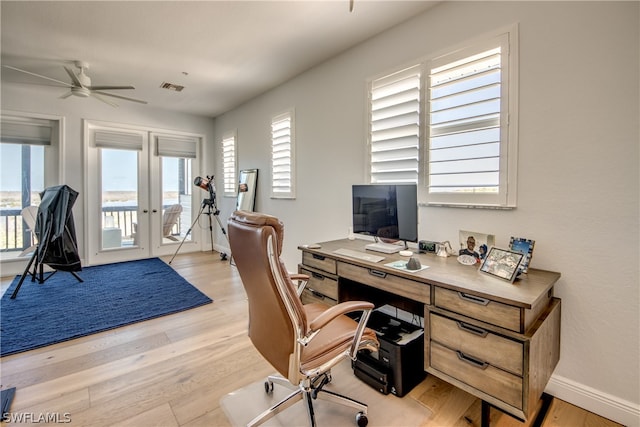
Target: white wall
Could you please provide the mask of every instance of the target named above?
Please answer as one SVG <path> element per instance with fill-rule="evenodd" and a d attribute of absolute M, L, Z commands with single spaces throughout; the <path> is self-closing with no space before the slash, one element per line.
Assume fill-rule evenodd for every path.
<path fill-rule="evenodd" d="M 210 118 L 182 114 L 178 114 L 122 101 L 117 109 L 97 100 L 72 97 L 63 100 L 59 99 L 61 92 L 59 88 L 36 85 L 2 84 L 1 109 L 6 110 L 44 114 L 63 117 L 65 128 L 63 137 L 62 170 L 61 184 L 66 184 L 80 193 L 73 210 L 80 256 L 85 266 L 86 252 L 84 208 L 85 196 L 83 159 L 85 154 L 83 147 L 83 119 L 88 119 L 147 127 L 151 129 L 159 129 L 189 132 L 205 135 L 206 141 L 213 140 L 214 121 Z M 23 259 L 2 263 L 2 276 L 23 273 L 26 263 Z M 214 156 L 210 147 L 206 145 L 203 150 L 205 158 Z M 208 233 L 203 233 L 199 241 L 209 242 Z M 200 232 L 197 226 L 193 232 Z"/>
<path fill-rule="evenodd" d="M 345 237 L 350 223 L 350 184 L 365 182 L 366 140 L 366 78 L 517 22 L 520 33 L 520 92 L 518 209 L 504 211 L 425 207 L 420 209 L 420 239 L 457 241 L 459 228 L 496 234 L 497 245 L 506 246 L 511 235 L 536 239 L 533 267 L 562 272 L 555 294 L 562 299 L 562 334 L 561 359 L 548 388 L 552 394 L 628 425 L 639 425 L 640 392 L 639 239 L 639 2 L 447 2 L 357 47 L 216 119 L 216 142 L 227 131 L 237 128 L 239 167 L 260 169 L 257 209 L 280 217 L 286 225 L 284 260 L 292 271 L 301 258 L 296 248 L 300 244 Z M 269 118 L 290 107 L 295 107 L 298 191 L 296 200 L 271 200 L 269 196 Z M 222 199 L 222 217 L 226 218 L 234 207 L 234 199 Z M 218 153 L 216 170 L 222 170 Z"/>

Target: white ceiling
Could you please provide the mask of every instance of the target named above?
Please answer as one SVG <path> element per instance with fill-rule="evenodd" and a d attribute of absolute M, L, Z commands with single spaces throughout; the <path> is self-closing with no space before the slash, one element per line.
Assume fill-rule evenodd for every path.
<path fill-rule="evenodd" d="M 149 106 L 194 114 L 214 117 L 288 80 L 296 75 L 393 26 L 433 6 L 437 1 L 387 1 L 355 0 L 351 13 L 349 0 L 307 1 L 61 1 L 11 1 L 1 0 L 1 63 L 66 82 L 71 80 L 62 67 L 78 59 L 90 63 L 88 73 L 94 85 L 133 85 L 135 89 L 110 92 L 147 101 Z M 2 67 L 1 84 L 36 84 L 53 97 L 58 97 L 69 91 L 60 84 Z M 177 92 L 159 88 L 163 82 L 183 85 L 185 90 Z M 120 104 L 129 102 L 108 97 Z M 88 98 L 85 102 L 101 102 Z"/>

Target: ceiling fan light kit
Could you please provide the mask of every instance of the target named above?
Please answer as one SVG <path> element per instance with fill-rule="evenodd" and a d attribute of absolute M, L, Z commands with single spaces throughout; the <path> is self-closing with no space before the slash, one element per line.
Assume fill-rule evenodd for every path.
<path fill-rule="evenodd" d="M 89 64 L 83 61 L 74 61 L 74 66 L 80 70 L 76 73 L 70 68 L 66 66 L 63 67 L 71 79 L 72 83 L 69 83 L 7 65 L 3 65 L 3 67 L 44 79 L 56 82 L 64 85 L 71 90 L 59 98 L 64 99 L 72 95 L 83 98 L 93 97 L 105 103 L 114 107 L 118 107 L 117 103 L 106 100 L 103 96 L 107 96 L 143 104 L 148 104 L 145 101 L 104 92 L 104 90 L 131 90 L 136 88 L 130 85 L 108 85 L 92 86 L 90 77 L 84 71 L 89 69 Z"/>

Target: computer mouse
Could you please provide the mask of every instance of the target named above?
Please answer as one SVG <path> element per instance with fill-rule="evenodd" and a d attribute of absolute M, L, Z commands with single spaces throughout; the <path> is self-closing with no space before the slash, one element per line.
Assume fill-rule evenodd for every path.
<path fill-rule="evenodd" d="M 411 257 L 409 261 L 407 263 L 407 269 L 410 270 L 418 270 L 421 268 L 421 264 L 419 260 L 415 257 Z"/>

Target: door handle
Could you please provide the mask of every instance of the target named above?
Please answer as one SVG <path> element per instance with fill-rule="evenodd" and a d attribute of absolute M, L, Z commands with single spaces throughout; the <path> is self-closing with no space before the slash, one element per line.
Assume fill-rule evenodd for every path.
<path fill-rule="evenodd" d="M 148 213 L 148 211 L 149 210 L 145 209 L 144 208 L 143 213 Z"/>
<path fill-rule="evenodd" d="M 153 209 L 152 212 L 153 213 L 157 213 L 158 212 L 157 209 Z"/>

